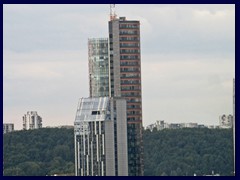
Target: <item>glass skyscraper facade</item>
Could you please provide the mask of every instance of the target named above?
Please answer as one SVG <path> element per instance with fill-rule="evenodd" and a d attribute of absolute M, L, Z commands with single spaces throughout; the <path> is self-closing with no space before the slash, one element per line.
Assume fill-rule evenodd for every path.
<path fill-rule="evenodd" d="M 89 83 L 90 97 L 102 97 L 109 96 L 109 69 L 108 48 L 108 39 L 106 38 L 91 38 L 93 39 L 88 39 L 88 51 L 89 79 Z"/>

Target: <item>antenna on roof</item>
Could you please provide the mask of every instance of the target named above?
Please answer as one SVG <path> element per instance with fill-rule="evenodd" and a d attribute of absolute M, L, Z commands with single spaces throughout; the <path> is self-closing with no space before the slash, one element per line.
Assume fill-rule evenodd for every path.
<path fill-rule="evenodd" d="M 115 4 L 110 4 L 110 20 L 112 20 L 116 19 L 117 16 L 115 12 Z"/>

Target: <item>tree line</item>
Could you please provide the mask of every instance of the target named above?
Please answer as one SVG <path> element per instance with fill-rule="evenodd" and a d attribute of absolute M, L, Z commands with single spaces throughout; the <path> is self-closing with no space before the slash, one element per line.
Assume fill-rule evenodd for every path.
<path fill-rule="evenodd" d="M 73 129 L 59 128 L 40 128 L 42 129 L 17 131 L 12 133 L 4 134 L 3 143 L 3 153 L 4 169 L 3 173 L 7 176 L 45 176 L 57 174 L 66 174 L 73 175 L 74 171 L 74 144 L 73 139 L 74 136 Z"/>
<path fill-rule="evenodd" d="M 222 175 L 228 176 L 232 175 L 233 169 L 233 154 L 232 129 L 206 129 L 185 128 L 183 129 L 165 129 L 158 132 L 155 128 L 152 133 L 148 130 L 143 130 L 144 158 L 144 176 L 192 176 L 195 174 L 200 176 L 209 174 L 213 171 Z M 56 174 L 74 176 L 74 134 L 73 129 L 59 128 L 40 128 L 42 129 L 18 131 L 4 134 L 3 139 L 3 162 L 4 168 L 3 172 L 4 176 L 48 176 Z"/>
<path fill-rule="evenodd" d="M 155 176 L 192 176 L 195 174 L 198 176 L 209 175 L 213 173 L 211 172 L 217 173 L 223 176 L 229 176 L 233 175 L 233 148 L 232 129 L 215 129 L 201 128 L 203 129 L 195 128 L 185 128 L 183 129 L 165 129 L 161 131 L 157 131 L 155 128 L 152 133 L 148 130 L 145 130 L 143 138 L 144 146 L 144 157 L 145 175 L 148 176 L 154 175 Z"/>

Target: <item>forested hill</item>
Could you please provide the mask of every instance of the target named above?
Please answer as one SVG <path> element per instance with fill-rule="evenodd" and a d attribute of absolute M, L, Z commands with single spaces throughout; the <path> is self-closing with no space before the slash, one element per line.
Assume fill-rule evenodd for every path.
<path fill-rule="evenodd" d="M 192 176 L 193 174 L 200 175 L 211 174 L 213 171 L 222 175 L 232 175 L 233 167 L 233 162 L 232 129 L 186 129 L 168 130 L 166 129 L 162 131 L 152 131 L 144 130 L 143 136 L 144 138 L 144 167 L 146 176 L 172 176 L 176 175 L 181 176 Z M 56 174 L 65 175 L 74 175 L 74 142 L 73 129 L 57 128 L 42 128 L 42 129 L 23 131 L 18 131 L 10 133 L 4 135 L 3 141 L 4 145 L 3 149 L 4 159 L 4 175 L 33 175 L 43 176 Z"/>
<path fill-rule="evenodd" d="M 4 135 L 3 143 L 4 145 L 3 151 L 4 157 L 4 175 L 11 175 L 42 176 L 58 174 L 63 174 L 74 175 L 74 134 L 73 129 L 57 128 L 40 128 L 42 129 L 30 130 L 18 131 L 9 133 Z"/>
<path fill-rule="evenodd" d="M 209 129 L 205 128 L 201 129 L 189 128 L 179 129 L 174 130 L 166 129 L 162 131 L 152 131 L 154 132 L 146 131 L 144 133 L 144 159 L 145 175 L 164 176 L 191 176 L 195 174 L 198 175 L 211 175 L 213 170 L 215 174 L 218 173 L 222 176 L 232 175 L 233 171 L 233 150 L 232 129 Z"/>

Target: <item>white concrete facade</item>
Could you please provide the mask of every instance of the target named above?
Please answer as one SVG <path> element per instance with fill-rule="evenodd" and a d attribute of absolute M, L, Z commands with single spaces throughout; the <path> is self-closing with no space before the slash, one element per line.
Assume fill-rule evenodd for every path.
<path fill-rule="evenodd" d="M 14 124 L 12 123 L 4 123 L 3 126 L 3 134 L 8 133 L 14 131 Z"/>
<path fill-rule="evenodd" d="M 74 124 L 75 154 L 75 175 L 78 176 L 128 176 L 128 164 L 127 141 L 127 132 L 126 109 L 126 100 L 119 98 L 100 97 L 98 98 L 81 98 L 78 104 L 76 116 Z"/>
<path fill-rule="evenodd" d="M 27 114 L 26 113 L 23 117 L 23 130 L 27 130 L 34 129 L 42 128 L 42 118 L 38 115 L 36 111 L 28 111 Z"/>

